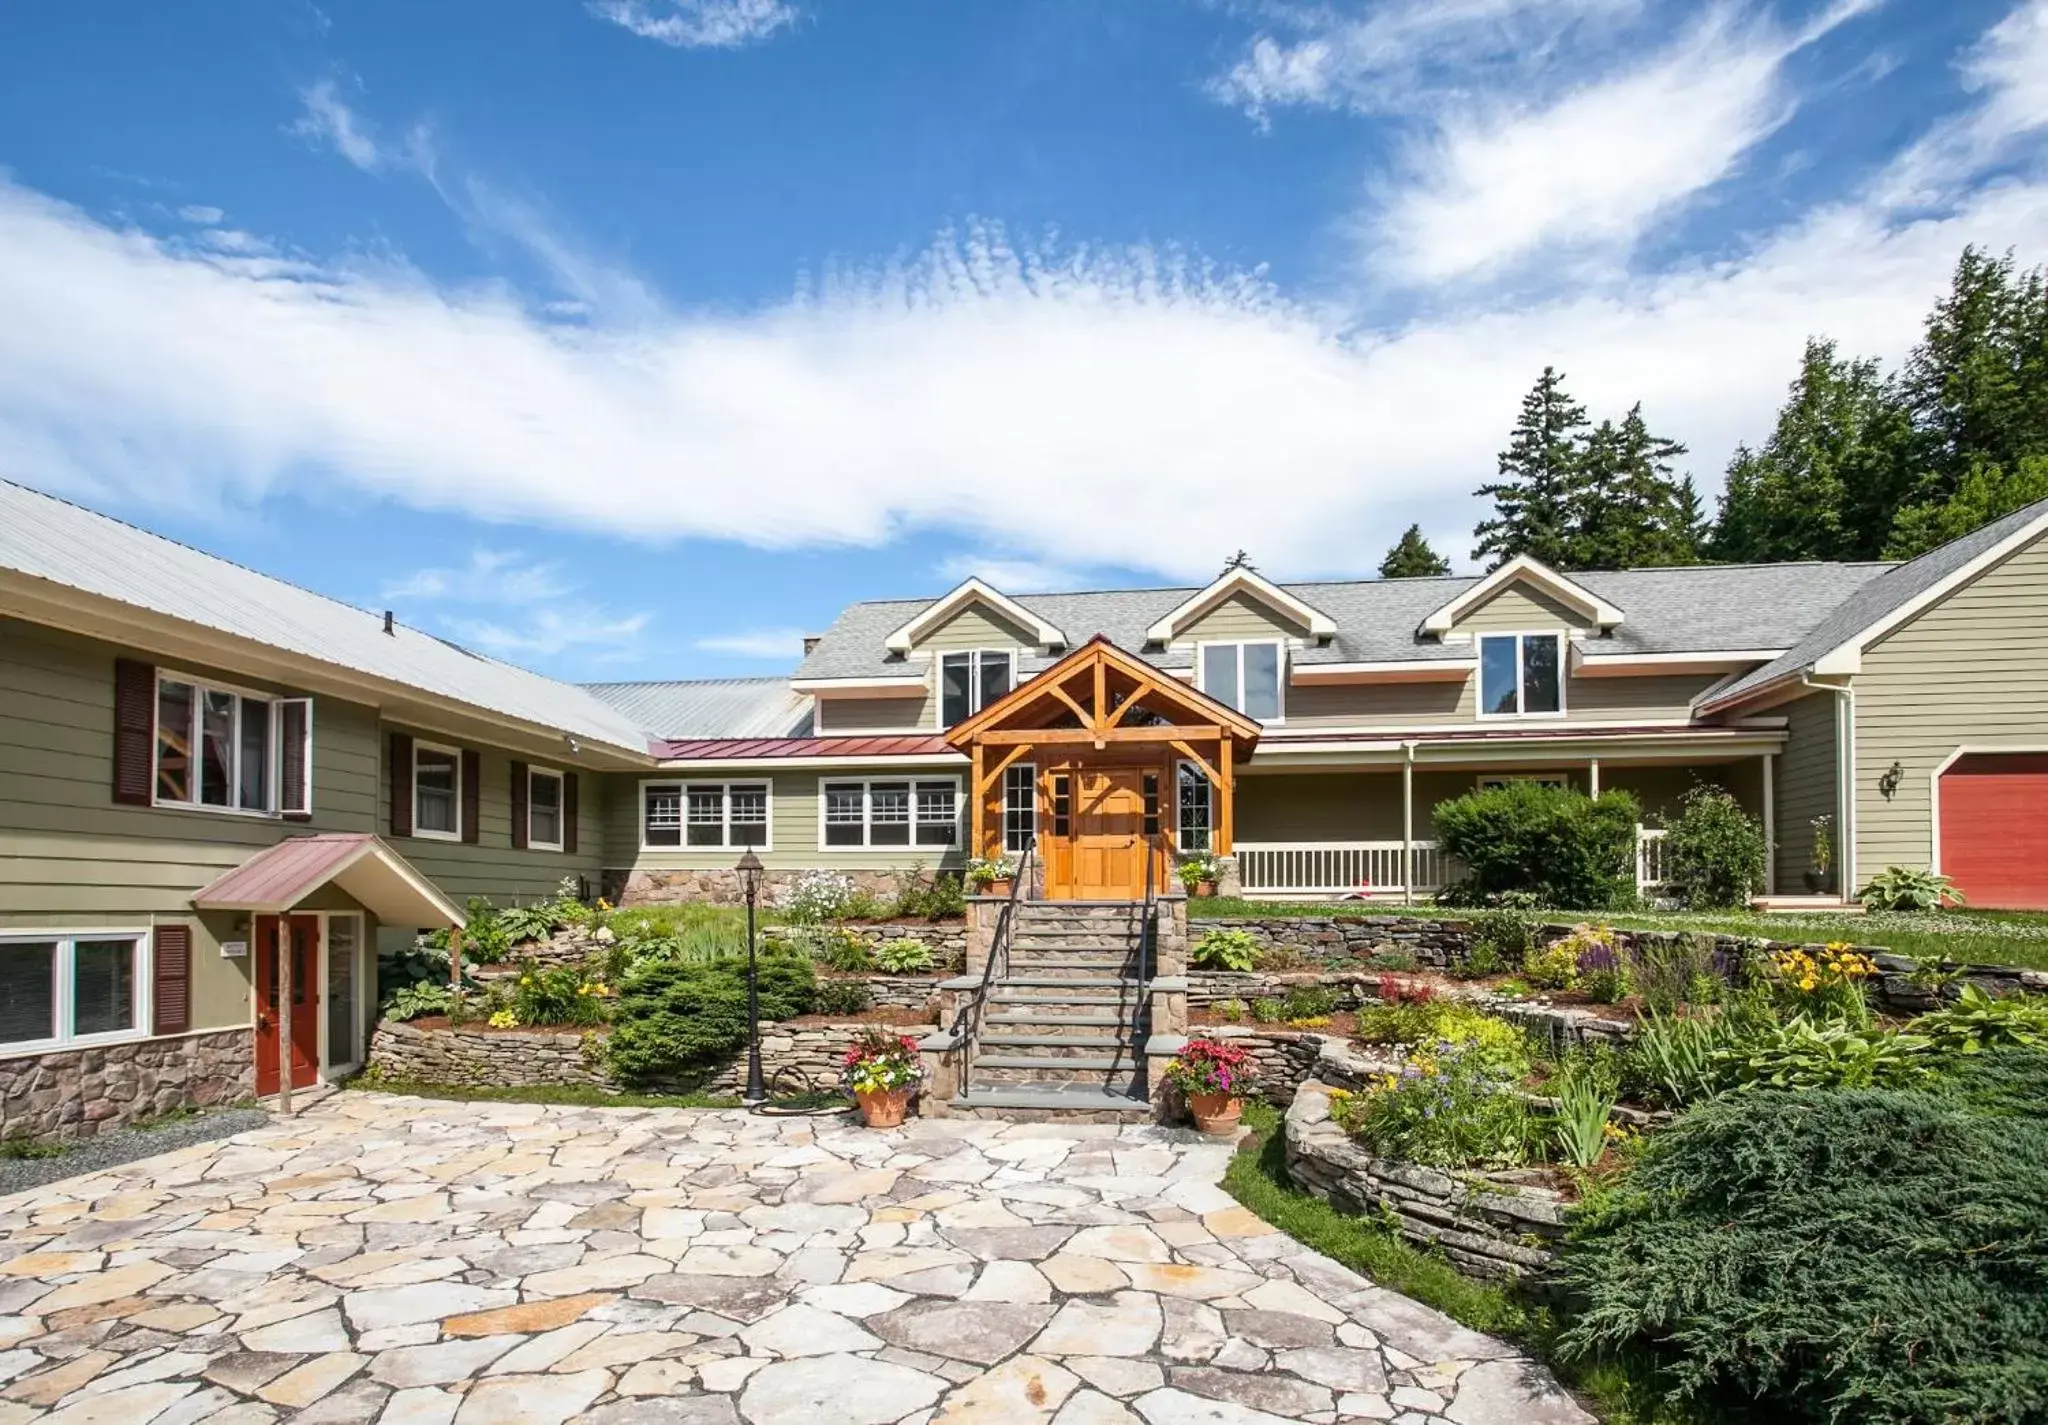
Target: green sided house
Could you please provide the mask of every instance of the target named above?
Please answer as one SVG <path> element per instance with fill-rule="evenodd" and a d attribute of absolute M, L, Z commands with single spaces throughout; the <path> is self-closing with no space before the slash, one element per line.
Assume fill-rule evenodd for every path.
<path fill-rule="evenodd" d="M 1982 906 L 2048 906 L 2048 503 L 2029 507 L 1911 563 L 1685 568 L 1566 574 L 1520 559 L 1481 577 L 1282 584 L 1236 569 L 1205 587 L 1012 596 L 973 579 L 939 598 L 850 605 L 784 678 L 574 685 L 544 678 L 17 485 L 0 483 L 0 1134 L 76 1132 L 188 1101 L 214 1101 L 347 1073 L 362 1060 L 374 1011 L 376 946 L 459 920 L 472 895 L 504 904 L 549 895 L 564 879 L 624 901 L 734 898 L 741 852 L 758 851 L 776 889 L 819 867 L 886 891 L 911 864 L 958 866 L 968 853 L 1037 847 L 1034 897 L 1099 901 L 1137 898 L 1181 853 L 1212 851 L 1247 896 L 1421 899 L 1455 876 L 1433 841 L 1433 807 L 1472 788 L 1519 777 L 1633 791 L 1644 804 L 1638 879 L 1658 885 L 1660 823 L 1696 781 L 1726 786 L 1769 830 L 1773 895 L 1841 898 L 1887 863 L 1938 867 Z M 1834 851 L 1827 877 L 1814 876 L 1819 835 Z"/>

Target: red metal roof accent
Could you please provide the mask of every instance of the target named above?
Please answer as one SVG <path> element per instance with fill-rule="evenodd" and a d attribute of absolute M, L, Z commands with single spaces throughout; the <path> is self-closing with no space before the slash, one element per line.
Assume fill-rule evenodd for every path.
<path fill-rule="evenodd" d="M 947 754 L 952 752 L 943 736 L 934 734 L 735 739 L 725 738 L 675 740 L 654 743 L 654 756 L 663 760 L 770 759 L 829 757 L 858 758 Z"/>
<path fill-rule="evenodd" d="M 1269 734 L 1262 746 L 1273 751 L 1285 750 L 1291 743 L 1368 742 L 1473 742 L 1486 743 L 1567 740 L 1595 740 L 1611 736 L 1736 737 L 1782 732 L 1783 728 L 1736 724 L 1640 725 L 1609 725 L 1595 726 L 1559 724 L 1526 728 L 1470 728 L 1452 727 L 1423 731 L 1412 729 L 1382 732 L 1370 731 L 1319 733 L 1309 729 L 1289 729 L 1284 733 Z"/>
<path fill-rule="evenodd" d="M 326 833 L 290 838 L 259 852 L 194 895 L 193 903 L 202 910 L 212 905 L 240 906 L 250 904 L 292 903 L 319 888 L 358 857 L 376 838 L 369 834 Z"/>

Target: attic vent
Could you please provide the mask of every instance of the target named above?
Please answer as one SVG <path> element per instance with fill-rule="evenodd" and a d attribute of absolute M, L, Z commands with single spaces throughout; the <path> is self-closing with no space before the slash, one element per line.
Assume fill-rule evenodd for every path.
<path fill-rule="evenodd" d="M 804 635 L 802 641 L 802 649 L 804 657 L 810 655 L 819 645 L 822 641 L 822 635 Z"/>
<path fill-rule="evenodd" d="M 394 611 L 386 609 L 383 614 L 383 632 L 388 636 L 395 636 L 394 619 Z"/>

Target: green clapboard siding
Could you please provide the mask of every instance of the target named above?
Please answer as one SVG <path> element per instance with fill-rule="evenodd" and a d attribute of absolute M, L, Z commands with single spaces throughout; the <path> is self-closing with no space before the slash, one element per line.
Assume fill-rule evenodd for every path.
<path fill-rule="evenodd" d="M 1307 628 L 1262 602 L 1242 593 L 1235 593 L 1181 628 L 1175 637 L 1175 643 L 1281 640 L 1307 637 Z"/>
<path fill-rule="evenodd" d="M 1835 694 L 1821 691 L 1770 711 L 1787 718 L 1787 741 L 1775 768 L 1777 885 L 1780 894 L 1805 893 L 1804 874 L 1811 868 L 1815 833 L 1812 820 L 1823 815 L 1839 820 L 1837 788 L 1838 764 L 1837 710 Z M 1838 824 L 1828 833 L 1837 857 L 1836 868 L 1839 873 L 1840 828 Z"/>

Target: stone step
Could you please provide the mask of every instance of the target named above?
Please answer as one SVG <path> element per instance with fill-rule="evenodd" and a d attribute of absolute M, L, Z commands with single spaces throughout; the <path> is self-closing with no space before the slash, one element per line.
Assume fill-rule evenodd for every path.
<path fill-rule="evenodd" d="M 978 1060 L 969 1069 L 969 1088 L 1012 1085 L 1039 1087 L 1085 1087 L 1099 1090 L 1136 1093 L 1141 1070 L 1129 1060 L 1078 1057 L 1033 1059 L 1002 1056 Z"/>
<path fill-rule="evenodd" d="M 1019 985 L 1014 982 L 1002 983 L 990 993 L 990 1002 L 997 1004 L 1019 1004 L 1043 1007 L 1052 1006 L 1098 1007 L 1108 1009 L 1126 1009 L 1137 1002 L 1138 996 L 1135 989 L 1118 992 L 1103 992 L 1089 986 L 1079 991 L 1064 989 L 1074 981 L 1061 981 L 1058 986 L 1042 985 Z"/>
<path fill-rule="evenodd" d="M 1000 1012 L 984 1014 L 983 1021 L 984 1033 L 1021 1032 L 1025 1033 L 1064 1032 L 1076 1030 L 1099 1032 L 1131 1029 L 1135 1014 L 1114 1012 L 1092 1007 L 1082 1007 L 1070 1011 L 1057 1008 L 1023 1008 L 1006 1004 Z"/>
<path fill-rule="evenodd" d="M 1063 1057 L 1116 1052 L 1136 1053 L 1138 1045 L 1135 1034 L 1128 1032 L 1101 1032 L 1097 1032 L 1065 1034 L 1053 1034 L 1033 1032 L 984 1032 L 977 1042 L 977 1053 L 990 1052 L 1009 1053 L 1036 1049 Z"/>
<path fill-rule="evenodd" d="M 1109 951 L 1133 951 L 1141 941 L 1140 936 L 1117 933 L 1092 934 L 1062 929 L 1057 931 L 1021 932 L 1009 941 L 1011 951 L 1028 950 L 1069 951 L 1074 950 Z"/>
<path fill-rule="evenodd" d="M 1086 957 L 1108 959 L 1128 957 L 1136 953 L 1140 947 L 1138 942 L 1076 943 L 1069 939 L 1039 941 L 1035 940 L 1016 942 L 1009 947 L 1012 958 L 1031 956 Z"/>
<path fill-rule="evenodd" d="M 1126 1093 L 1092 1088 L 1051 1088 L 993 1087 L 975 1088 L 953 1100 L 950 1106 L 957 1113 L 974 1114 L 990 1110 L 993 1116 L 1023 1114 L 1050 1119 L 1073 1118 L 1140 1118 L 1151 1115 L 1151 1105 L 1146 1099 Z"/>
<path fill-rule="evenodd" d="M 1136 993 L 1142 990 L 1143 982 L 1129 976 L 1097 974 L 1042 974 L 1032 973 L 1012 973 L 995 982 L 998 989 L 1023 988 L 1045 988 L 1074 993 L 1092 992 L 1103 993 Z"/>
<path fill-rule="evenodd" d="M 1010 974 L 1002 978 L 1012 983 L 1018 979 L 1110 982 L 1126 980 L 1136 983 L 1135 977 L 1123 972 L 1134 967 L 1123 961 L 1102 963 L 1054 961 L 1013 964 Z"/>

